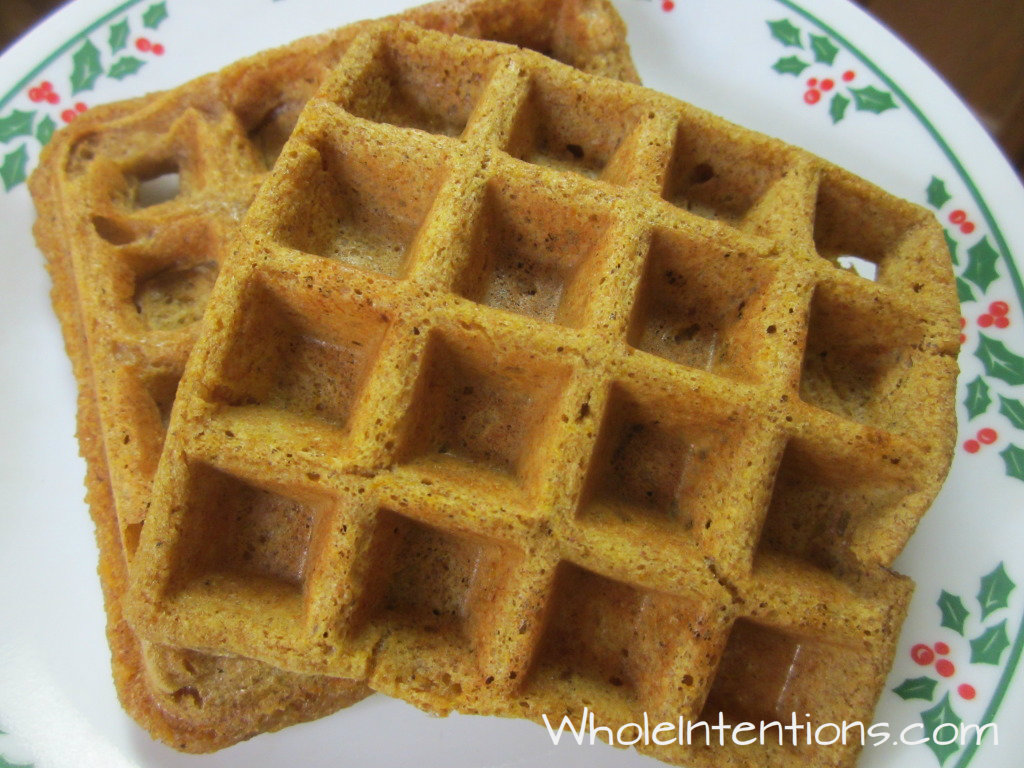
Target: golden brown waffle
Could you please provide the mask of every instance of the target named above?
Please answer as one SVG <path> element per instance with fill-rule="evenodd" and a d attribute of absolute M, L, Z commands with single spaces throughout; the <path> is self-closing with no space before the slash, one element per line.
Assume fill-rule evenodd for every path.
<path fill-rule="evenodd" d="M 248 216 L 211 298 L 204 330 L 181 385 L 135 567 L 129 617 L 142 634 L 176 644 L 236 652 L 299 671 L 348 675 L 429 710 L 557 718 L 590 709 L 604 725 L 698 719 L 869 722 L 906 608 L 910 582 L 886 570 L 940 485 L 951 455 L 958 318 L 952 275 L 941 229 L 930 214 L 803 152 L 643 88 L 586 75 L 528 52 L 392 24 L 361 37 L 305 112 Z M 651 747 L 656 756 L 696 766 L 850 765 L 858 747 Z M 838 254 L 855 254 L 879 264 L 877 283 L 837 267 Z"/>
<path fill-rule="evenodd" d="M 225 246 L 305 100 L 358 32 L 357 24 L 253 57 L 169 92 L 94 109 L 52 139 L 30 184 L 39 214 L 35 232 L 54 281 L 54 300 L 80 389 L 79 439 L 88 467 L 87 496 L 97 530 L 115 682 L 124 707 L 155 736 L 180 750 L 209 751 L 261 732 L 328 713 L 367 694 L 364 684 L 334 678 L 287 673 L 257 662 L 140 642 L 120 614 L 127 570 L 149 502 L 150 487 L 176 387 Z M 435 3 L 402 15 L 421 24 L 531 44 L 585 69 L 635 79 L 620 19 L 606 2 L 568 0 L 477 0 Z M 177 170 L 184 195 L 180 199 L 146 207 L 146 180 Z"/>
<path fill-rule="evenodd" d="M 199 653 L 141 641 L 123 619 L 122 602 L 129 581 L 106 464 L 97 401 L 89 383 L 91 378 L 84 336 L 74 341 L 71 333 L 81 333 L 80 315 L 77 311 L 73 275 L 66 257 L 49 262 L 54 282 L 53 299 L 69 342 L 67 346 L 79 381 L 78 436 L 82 455 L 87 461 L 86 496 L 95 525 L 99 551 L 99 572 L 108 619 L 107 630 L 116 689 L 126 710 L 156 738 L 180 750 L 201 753 L 225 747 L 254 735 L 323 716 L 358 701 L 370 693 L 366 686 L 346 679 L 287 673 L 265 664 L 234 656 Z"/>

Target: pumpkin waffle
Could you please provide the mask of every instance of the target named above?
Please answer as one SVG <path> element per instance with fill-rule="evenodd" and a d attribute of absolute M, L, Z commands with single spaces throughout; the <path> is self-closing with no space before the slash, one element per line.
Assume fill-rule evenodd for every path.
<path fill-rule="evenodd" d="M 140 641 L 123 618 L 121 607 L 127 571 L 149 503 L 150 488 L 176 387 L 226 245 L 305 101 L 362 28 L 356 24 L 252 57 L 168 92 L 91 109 L 52 139 L 30 181 L 39 216 L 34 230 L 54 281 L 53 298 L 79 385 L 79 440 L 87 465 L 87 498 L 96 527 L 116 687 L 126 710 L 156 737 L 183 751 L 211 751 L 261 732 L 328 713 L 367 694 L 363 684 L 335 678 L 287 673 L 258 662 Z M 415 23 L 532 45 L 587 70 L 635 80 L 621 21 L 610 5 L 599 0 L 472 0 L 436 3 L 401 14 Z M 186 199 L 157 202 L 175 179 L 190 195 Z"/>
<path fill-rule="evenodd" d="M 558 719 L 593 711 L 601 725 L 688 720 L 870 722 L 911 592 L 909 581 L 887 570 L 944 478 L 952 452 L 958 316 L 952 273 L 941 228 L 931 215 L 816 157 L 635 85 L 589 76 L 527 51 L 393 24 L 367 30 L 306 109 L 249 212 L 211 296 L 204 327 L 181 384 L 132 575 L 128 616 L 140 634 L 177 645 L 235 652 L 291 670 L 347 676 L 428 710 Z M 698 766 L 849 766 L 858 746 L 746 745 L 639 746 L 662 759 Z M 877 264 L 874 282 L 840 266 L 846 254 Z"/>
<path fill-rule="evenodd" d="M 75 294 L 75 284 L 68 257 L 54 255 L 49 264 L 53 282 L 53 299 L 68 342 L 67 346 L 80 386 L 78 408 L 78 435 L 81 452 L 87 463 L 86 497 L 96 528 L 97 543 L 100 551 L 99 572 L 107 615 L 107 630 L 116 689 L 125 709 L 156 738 L 182 751 L 205 752 L 225 747 L 263 732 L 276 730 L 295 723 L 321 717 L 360 700 L 371 692 L 365 685 L 341 678 L 289 673 L 255 661 L 234 656 L 207 654 L 140 641 L 124 619 L 122 604 L 128 586 L 127 566 L 107 468 L 97 400 L 91 386 L 92 377 Z"/>

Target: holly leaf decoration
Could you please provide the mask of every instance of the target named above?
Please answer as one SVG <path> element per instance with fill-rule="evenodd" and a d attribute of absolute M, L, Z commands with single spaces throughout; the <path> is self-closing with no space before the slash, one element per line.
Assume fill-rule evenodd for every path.
<path fill-rule="evenodd" d="M 943 181 L 933 176 L 926 190 L 927 198 L 928 203 L 934 208 L 938 209 L 953 198 L 948 192 Z"/>
<path fill-rule="evenodd" d="M 142 16 L 144 27 L 151 29 L 156 29 L 168 16 L 165 2 L 160 2 L 149 6 Z"/>
<path fill-rule="evenodd" d="M 991 338 L 979 332 L 979 344 L 975 354 L 982 363 L 988 375 L 998 378 L 1012 385 L 1024 384 L 1024 359 L 1008 349 L 1003 342 Z"/>
<path fill-rule="evenodd" d="M 988 241 L 986 236 L 967 250 L 968 258 L 968 265 L 963 273 L 964 277 L 977 285 L 984 292 L 992 282 L 998 278 L 999 274 L 995 267 L 999 258 L 998 254 Z"/>
<path fill-rule="evenodd" d="M 809 65 L 796 56 L 790 56 L 788 57 L 780 58 L 772 67 L 775 71 L 781 74 L 791 74 L 798 77 Z"/>
<path fill-rule="evenodd" d="M 1024 430 L 1024 405 L 1018 400 L 1007 398 L 1001 395 L 999 396 L 1000 404 L 999 412 L 1005 416 L 1015 428 Z"/>
<path fill-rule="evenodd" d="M 970 663 L 983 663 L 998 666 L 1001 662 L 1002 653 L 1009 647 L 1010 642 L 1006 627 L 1006 619 L 998 624 L 985 630 L 980 636 L 970 641 L 971 651 Z"/>
<path fill-rule="evenodd" d="M 71 76 L 72 94 L 92 89 L 97 79 L 102 73 L 102 69 L 100 53 L 96 46 L 87 39 L 83 44 L 72 56 L 73 68 Z"/>
<path fill-rule="evenodd" d="M 916 678 L 908 679 L 892 690 L 904 700 L 919 699 L 928 701 L 932 701 L 934 697 L 934 691 L 937 683 L 934 679 L 924 676 Z"/>
<path fill-rule="evenodd" d="M 990 389 L 982 377 L 978 376 L 971 382 L 967 386 L 967 394 L 964 404 L 966 406 L 970 420 L 985 413 L 992 401 L 990 394 Z"/>
<path fill-rule="evenodd" d="M 851 88 L 850 91 L 853 95 L 856 109 L 878 114 L 888 110 L 897 108 L 897 104 L 890 93 L 871 86 L 867 86 L 863 88 Z"/>
<path fill-rule="evenodd" d="M 977 597 L 982 610 L 983 619 L 993 612 L 1008 605 L 1008 596 L 1017 585 L 1009 577 L 1005 570 L 1004 564 L 1001 562 L 994 570 L 981 578 L 981 587 Z"/>
<path fill-rule="evenodd" d="M 954 266 L 959 264 L 957 253 L 958 255 L 958 244 L 949 234 L 948 230 L 944 229 L 943 231 L 947 246 L 950 253 L 951 261 Z"/>
<path fill-rule="evenodd" d="M 850 103 L 850 99 L 847 98 L 840 93 L 836 93 L 832 98 L 830 103 L 829 112 L 834 125 L 844 118 L 846 110 Z"/>
<path fill-rule="evenodd" d="M 107 74 L 114 79 L 121 80 L 139 71 L 145 63 L 145 62 L 138 58 L 133 56 L 123 56 L 114 63 Z"/>
<path fill-rule="evenodd" d="M 957 285 L 958 299 L 961 304 L 970 301 L 975 301 L 976 298 L 970 285 L 959 276 L 956 280 Z"/>
<path fill-rule="evenodd" d="M 10 191 L 19 184 L 25 181 L 28 156 L 26 145 L 22 143 L 18 148 L 5 155 L 0 166 L 0 178 L 6 191 Z"/>
<path fill-rule="evenodd" d="M 36 128 L 35 135 L 40 144 L 44 145 L 48 143 L 56 129 L 56 125 L 53 119 L 47 114 L 39 123 Z"/>
<path fill-rule="evenodd" d="M 112 25 L 109 29 L 108 43 L 112 53 L 115 53 L 125 48 L 127 44 L 130 32 L 129 25 L 126 18 L 121 21 Z"/>
<path fill-rule="evenodd" d="M 32 127 L 36 113 L 18 110 L 14 110 L 4 118 L 0 118 L 0 141 L 7 142 L 16 137 L 31 135 L 32 131 Z"/>
<path fill-rule="evenodd" d="M 941 626 L 952 629 L 962 636 L 964 635 L 964 624 L 969 615 L 969 611 L 964 605 L 960 597 L 943 590 L 937 603 L 942 615 Z"/>
<path fill-rule="evenodd" d="M 1003 458 L 1007 475 L 1015 478 L 1024 481 L 1024 449 L 1010 443 L 999 455 Z"/>
<path fill-rule="evenodd" d="M 947 692 L 939 703 L 934 707 L 921 713 L 922 721 L 925 728 L 925 735 L 928 739 L 927 746 L 934 752 L 941 766 L 952 755 L 960 749 L 957 739 L 953 739 L 952 743 L 946 744 L 935 743 L 936 729 L 941 729 L 937 735 L 940 741 L 945 742 L 950 741 L 955 732 L 952 728 L 942 728 L 947 725 L 955 726 L 958 733 L 963 721 L 953 709 Z"/>
<path fill-rule="evenodd" d="M 801 40 L 801 31 L 787 19 L 767 22 L 773 37 L 787 47 L 803 47 Z"/>
<path fill-rule="evenodd" d="M 810 35 L 811 50 L 813 51 L 816 62 L 829 64 L 833 64 L 839 49 L 828 37 L 815 35 Z"/>

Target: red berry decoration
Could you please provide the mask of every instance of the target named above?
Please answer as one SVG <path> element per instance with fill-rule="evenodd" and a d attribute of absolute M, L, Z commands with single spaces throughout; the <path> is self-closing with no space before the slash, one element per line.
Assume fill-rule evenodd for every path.
<path fill-rule="evenodd" d="M 828 91 L 832 89 L 836 83 L 831 79 L 825 79 L 821 81 L 820 88 L 824 91 Z"/>
<path fill-rule="evenodd" d="M 70 123 L 78 114 L 75 110 L 71 109 L 66 109 L 61 113 L 61 117 L 66 123 Z"/>
<path fill-rule="evenodd" d="M 998 433 L 993 428 L 982 428 L 977 435 L 977 439 L 982 443 L 987 445 L 995 442 L 998 438 Z"/>
<path fill-rule="evenodd" d="M 964 450 L 970 453 L 977 453 L 980 449 L 980 443 L 973 439 L 968 439 L 970 440 L 965 441 L 963 445 Z"/>
<path fill-rule="evenodd" d="M 977 324 L 981 327 L 986 328 L 992 325 L 995 319 L 992 315 L 988 314 L 983 314 L 977 319 Z"/>
<path fill-rule="evenodd" d="M 966 335 L 964 334 L 960 334 L 960 344 L 962 345 L 966 343 L 967 339 Z"/>
<path fill-rule="evenodd" d="M 86 111 L 87 105 L 83 102 L 77 102 L 74 106 L 75 110 L 80 113 Z"/>
<path fill-rule="evenodd" d="M 911 658 L 918 664 L 922 666 L 927 666 L 931 664 L 934 659 L 934 652 L 930 646 L 920 643 L 913 646 L 910 652 Z"/>
<path fill-rule="evenodd" d="M 852 70 L 846 70 L 842 75 L 842 79 L 846 82 L 852 81 L 855 77 L 855 72 Z"/>
<path fill-rule="evenodd" d="M 960 327 L 961 329 L 965 328 L 966 324 L 966 318 L 965 318 L 961 316 L 960 321 Z"/>
<path fill-rule="evenodd" d="M 989 311 L 991 314 L 998 317 L 1007 315 L 1009 311 L 1009 306 L 1007 302 L 999 300 L 1001 301 L 995 301 L 990 304 Z"/>
<path fill-rule="evenodd" d="M 162 56 L 165 50 L 162 44 L 157 43 L 152 46 L 152 52 L 158 56 Z M 664 0 L 662 6 L 665 11 L 670 11 L 674 8 L 674 4 L 673 0 Z"/>
<path fill-rule="evenodd" d="M 60 97 L 56 93 L 52 91 L 48 91 L 45 95 L 45 99 L 48 103 L 52 104 L 56 104 L 60 101 Z"/>
<path fill-rule="evenodd" d="M 940 641 L 934 644 L 934 648 L 935 652 L 940 655 L 945 655 L 949 654 L 950 650 L 949 646 L 944 642 Z"/>
<path fill-rule="evenodd" d="M 994 319 L 994 325 L 998 328 L 1002 329 L 1008 327 L 1010 324 L 1009 318 L 1005 316 L 1001 316 Z"/>
<path fill-rule="evenodd" d="M 971 700 L 975 698 L 976 694 L 975 688 L 971 684 L 963 683 L 957 689 L 959 695 L 966 700 Z"/>
<path fill-rule="evenodd" d="M 971 222 L 967 222 L 963 223 L 960 227 L 961 232 L 965 234 L 971 234 L 975 229 L 975 225 Z"/>
<path fill-rule="evenodd" d="M 148 52 L 151 50 L 152 46 L 151 42 L 146 37 L 141 37 L 136 40 L 135 44 L 137 49 L 141 52 Z"/>
<path fill-rule="evenodd" d="M 814 89 L 809 89 L 804 95 L 804 99 L 807 104 L 812 105 L 816 103 L 820 100 L 821 94 L 818 90 Z"/>
<path fill-rule="evenodd" d="M 42 89 L 37 87 L 33 87 L 28 91 L 29 99 L 33 102 L 39 102 L 45 99 L 45 95 Z"/>
<path fill-rule="evenodd" d="M 812 77 L 807 80 L 806 84 L 809 88 L 813 88 L 818 85 L 818 81 L 816 77 Z"/>
<path fill-rule="evenodd" d="M 955 673 L 955 665 L 949 659 L 941 659 L 936 662 L 935 667 L 937 673 L 943 677 L 952 677 Z"/>
<path fill-rule="evenodd" d="M 957 209 L 950 213 L 949 218 L 950 221 L 955 224 L 962 224 L 967 221 L 967 216 L 966 212 L 961 209 Z"/>

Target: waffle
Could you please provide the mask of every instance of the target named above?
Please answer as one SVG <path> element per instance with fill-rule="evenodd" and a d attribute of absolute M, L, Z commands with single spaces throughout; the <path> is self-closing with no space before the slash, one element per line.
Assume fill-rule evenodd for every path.
<path fill-rule="evenodd" d="M 127 570 L 103 447 L 102 431 L 75 291 L 74 277 L 67 256 L 55 257 L 49 263 L 54 282 L 53 297 L 68 342 L 67 347 L 79 382 L 78 435 L 81 452 L 87 463 L 86 497 L 96 528 L 99 551 L 99 571 L 107 616 L 107 631 L 116 688 L 126 710 L 156 738 L 182 751 L 205 752 L 221 748 L 263 732 L 276 730 L 295 723 L 321 717 L 362 699 L 371 692 L 363 685 L 344 679 L 288 673 L 258 662 L 231 656 L 200 653 L 140 641 L 123 617 L 122 601 L 127 590 Z"/>
<path fill-rule="evenodd" d="M 593 712 L 602 725 L 685 720 L 869 722 L 907 605 L 911 584 L 887 569 L 940 485 L 952 453 L 958 310 L 942 230 L 931 215 L 818 158 L 637 86 L 586 75 L 526 51 L 394 24 L 367 30 L 307 108 L 253 205 L 212 295 L 203 332 L 182 381 L 135 566 L 128 615 L 139 633 L 172 644 L 236 652 L 296 671 L 343 675 L 427 709 L 543 719 Z M 858 747 L 704 745 L 638 747 L 666 760 L 697 766 L 850 765 Z M 876 282 L 841 267 L 840 256 L 853 254 L 878 264 Z"/>
<path fill-rule="evenodd" d="M 289 673 L 252 661 L 140 641 L 123 618 L 121 607 L 127 571 L 149 503 L 150 488 L 175 392 L 211 285 L 230 238 L 304 102 L 359 31 L 357 24 L 258 55 L 166 93 L 94 108 L 52 139 L 30 181 L 39 216 L 34 230 L 54 281 L 54 302 L 79 385 L 79 440 L 87 465 L 87 498 L 96 527 L 116 687 L 126 710 L 156 737 L 179 749 L 199 752 L 217 749 L 258 733 L 325 714 L 367 695 L 366 686 L 346 680 Z M 401 15 L 421 24 L 533 45 L 586 70 L 635 80 L 620 19 L 607 3 L 570 0 L 476 0 L 428 5 Z M 182 187 L 196 193 L 183 200 L 146 206 L 168 190 L 147 181 L 177 169 Z"/>

